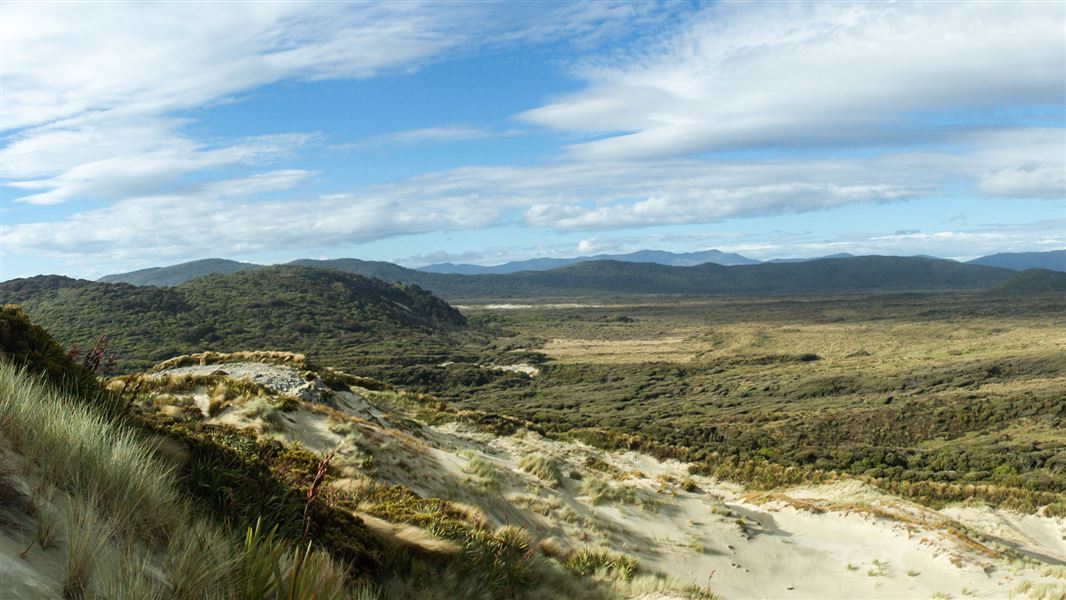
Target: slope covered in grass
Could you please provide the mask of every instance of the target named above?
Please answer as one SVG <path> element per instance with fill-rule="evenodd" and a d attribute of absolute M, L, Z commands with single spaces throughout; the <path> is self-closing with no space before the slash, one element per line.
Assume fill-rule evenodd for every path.
<path fill-rule="evenodd" d="M 0 532 L 0 585 L 7 597 L 112 599 L 207 598 L 246 600 L 293 598 L 338 599 L 347 597 L 348 570 L 313 545 L 305 547 L 285 541 L 262 527 L 250 529 L 243 540 L 186 495 L 175 464 L 162 458 L 159 448 L 134 427 L 101 411 L 94 398 L 61 393 L 57 388 L 7 360 L 0 360 L 0 505 L 5 525 Z"/>

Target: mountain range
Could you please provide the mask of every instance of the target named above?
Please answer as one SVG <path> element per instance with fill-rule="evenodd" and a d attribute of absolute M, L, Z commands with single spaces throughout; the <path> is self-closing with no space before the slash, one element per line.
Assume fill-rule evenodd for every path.
<path fill-rule="evenodd" d="M 199 276 L 174 286 L 135 285 L 74 279 L 52 275 L 0 282 L 0 304 L 17 304 L 61 341 L 87 347 L 101 334 L 111 341 L 121 369 L 138 369 L 170 356 L 207 349 L 226 352 L 252 347 L 330 356 L 334 364 L 389 379 L 420 382 L 419 365 L 479 361 L 476 342 L 483 333 L 478 327 L 467 327 L 465 317 L 448 302 L 655 295 L 816 295 L 951 291 L 1016 296 L 1066 292 L 1066 273 L 1036 269 L 1018 272 L 1004 268 L 921 257 L 863 256 L 792 262 L 726 266 L 708 263 L 688 267 L 609 260 L 582 262 L 550 270 L 478 275 L 431 273 L 378 261 L 305 259 L 289 265 L 259 266 L 212 260 L 211 265 L 237 268 L 234 273 Z M 203 270 L 203 262 L 149 271 L 174 280 Z"/>
<path fill-rule="evenodd" d="M 305 259 L 283 266 L 245 268 L 233 273 L 196 277 L 177 286 L 143 287 L 45 276 L 0 283 L 0 302 L 24 303 L 60 288 L 59 298 L 77 293 L 79 301 L 98 300 L 114 308 L 136 307 L 151 312 L 162 306 L 169 313 L 185 313 L 181 307 L 209 296 L 211 304 L 229 305 L 230 312 L 249 303 L 248 296 L 258 297 L 249 313 L 261 316 L 261 304 L 273 302 L 301 310 L 325 302 L 315 320 L 342 308 L 328 303 L 346 298 L 342 290 L 357 287 L 370 293 L 373 310 L 360 314 L 408 319 L 414 317 L 404 312 L 410 301 L 381 298 L 392 289 L 371 281 L 378 280 L 392 284 L 413 285 L 451 301 L 646 294 L 705 295 L 814 294 L 955 290 L 987 291 L 1019 274 L 1004 268 L 917 257 L 864 256 L 820 259 L 812 261 L 725 266 L 709 263 L 685 267 L 605 260 L 578 263 L 546 271 L 524 271 L 507 274 L 468 275 L 424 272 L 386 262 L 351 259 L 317 260 Z M 153 272 L 173 280 L 202 271 L 199 263 L 162 268 Z M 354 280 L 322 282 L 340 276 L 340 272 L 356 275 Z M 52 299 L 40 306 L 46 321 Z M 424 293 L 413 288 L 404 288 L 408 295 Z M 188 327 L 199 328 L 203 323 L 189 322 Z M 367 300 L 358 294 L 350 297 L 361 302 Z M 94 320 L 84 315 L 87 326 Z"/>
<path fill-rule="evenodd" d="M 423 285 L 437 280 L 431 277 L 422 277 L 412 272 L 442 275 L 506 275 L 524 272 L 549 271 L 582 263 L 607 261 L 680 267 L 712 264 L 726 266 L 748 266 L 762 264 L 791 264 L 834 259 L 862 258 L 848 253 L 841 253 L 815 258 L 782 258 L 760 261 L 737 254 L 711 250 L 687 253 L 674 253 L 652 249 L 627 254 L 590 256 L 569 258 L 538 258 L 489 266 L 442 263 L 411 269 L 383 261 L 366 261 L 358 259 L 297 259 L 287 264 L 333 268 L 389 280 Z M 125 283 L 141 285 L 172 286 L 211 274 L 226 274 L 262 267 L 260 265 L 223 259 L 211 258 L 162 267 L 154 267 L 135 271 L 104 276 L 98 281 L 108 283 Z M 998 267 L 1018 271 L 1035 268 L 1066 272 L 1066 249 L 1047 252 L 1005 253 L 986 256 L 971 260 L 967 264 Z M 928 256 L 909 257 L 955 262 Z"/>
<path fill-rule="evenodd" d="M 1066 249 L 1044 252 L 1001 253 L 985 256 L 969 261 L 972 264 L 1000 267 L 1019 271 L 1031 269 L 1044 269 L 1053 271 L 1066 272 Z"/>
<path fill-rule="evenodd" d="M 416 269 L 425 272 L 474 275 L 481 274 L 507 274 L 522 271 L 537 271 L 548 270 L 583 262 L 610 260 L 622 262 L 651 263 L 672 266 L 692 266 L 708 263 L 730 266 L 735 265 L 758 264 L 760 261 L 737 254 L 711 250 L 683 253 L 678 253 L 656 250 L 645 250 L 624 254 L 604 254 L 567 258 L 537 258 L 489 266 L 466 264 L 442 263 L 423 266 Z"/>

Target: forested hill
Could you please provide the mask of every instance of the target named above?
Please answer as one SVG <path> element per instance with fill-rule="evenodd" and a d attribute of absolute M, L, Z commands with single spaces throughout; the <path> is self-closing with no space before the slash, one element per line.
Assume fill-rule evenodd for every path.
<path fill-rule="evenodd" d="M 393 284 L 351 273 L 293 266 L 278 266 L 200 278 L 175 287 L 165 288 L 102 283 L 51 276 L 36 277 L 0 283 L 0 303 L 20 303 L 29 315 L 65 344 L 77 343 L 84 348 L 102 334 L 107 336 L 121 369 L 144 367 L 169 356 L 205 350 L 230 351 L 256 349 L 303 352 L 312 355 L 330 354 L 340 367 L 362 358 L 384 339 L 398 349 L 406 344 L 424 350 L 449 332 L 465 328 L 465 319 L 457 310 L 435 296 L 416 287 Z"/>
<path fill-rule="evenodd" d="M 128 283 L 136 285 L 174 286 L 193 279 L 213 274 L 227 274 L 252 269 L 261 268 L 261 265 L 222 259 L 213 258 L 193 261 L 165 267 L 154 267 L 126 273 L 104 276 L 97 281 L 107 283 Z"/>
<path fill-rule="evenodd" d="M 934 257 L 856 256 L 841 254 L 809 259 L 775 259 L 762 264 L 730 264 L 731 272 L 714 269 L 725 262 L 720 258 L 700 264 L 670 264 L 671 257 L 688 259 L 708 258 L 708 253 L 673 254 L 646 251 L 630 254 L 617 261 L 592 257 L 562 261 L 545 259 L 478 269 L 411 269 L 387 262 L 348 258 L 321 260 L 300 259 L 287 263 L 291 265 L 336 269 L 395 282 L 413 283 L 453 299 L 496 298 L 518 297 L 522 295 L 551 296 L 612 293 L 617 294 L 711 294 L 867 291 L 883 289 L 901 290 L 988 289 L 1006 277 L 1003 272 L 980 271 L 971 267 L 995 267 L 1019 271 L 1032 268 L 1066 271 L 1066 251 L 991 255 L 963 263 Z M 164 267 L 157 267 L 100 278 L 104 282 L 143 285 L 171 286 L 211 274 L 225 274 L 262 267 L 258 265 L 221 259 L 206 259 Z M 588 287 L 585 282 L 572 283 L 569 276 L 575 273 L 595 279 L 607 274 L 637 283 L 634 289 L 607 282 Z M 657 267 L 682 267 L 694 270 L 677 272 Z M 609 263 L 632 263 L 619 269 Z M 503 277 L 480 279 L 483 274 Z M 827 260 L 842 261 L 829 266 Z M 523 271 L 541 271 L 540 275 Z M 477 275 L 473 280 L 462 276 Z"/>
<path fill-rule="evenodd" d="M 388 263 L 344 259 L 325 261 L 301 261 L 302 264 L 338 269 L 399 282 L 414 283 L 448 299 L 457 300 L 644 294 L 730 294 L 851 293 L 892 291 L 987 290 L 1016 274 L 1006 269 L 916 257 L 865 256 L 815 260 L 797 263 L 770 263 L 729 266 L 706 264 L 689 267 L 674 267 L 655 264 L 608 261 L 586 262 L 547 271 L 517 273 L 501 275 L 465 275 L 430 273 L 407 269 Z"/>
<path fill-rule="evenodd" d="M 1017 273 L 1008 269 L 922 257 L 861 256 L 819 259 L 809 261 L 726 266 L 710 263 L 687 267 L 615 261 L 589 261 L 550 270 L 500 274 L 468 275 L 428 272 L 406 268 L 387 262 L 352 259 L 313 260 L 307 259 L 295 261 L 288 266 L 240 271 L 233 281 L 257 280 L 254 274 L 262 272 L 281 273 L 286 268 L 308 267 L 345 272 L 396 283 L 413 284 L 449 300 L 522 299 L 600 295 L 669 294 L 711 295 L 808 294 L 961 290 L 986 292 Z M 199 284 L 219 279 L 207 277 L 192 280 L 178 287 L 208 290 Z M 68 281 L 70 285 L 82 286 L 91 282 Z M 44 285 L 25 280 L 20 286 Z"/>
<path fill-rule="evenodd" d="M 1062 272 L 1066 272 L 1066 250 L 1055 250 L 1057 251 L 1039 252 L 1003 253 L 980 257 L 968 262 L 972 264 L 1001 267 L 1019 271 L 1033 269 L 1042 269 Z"/>

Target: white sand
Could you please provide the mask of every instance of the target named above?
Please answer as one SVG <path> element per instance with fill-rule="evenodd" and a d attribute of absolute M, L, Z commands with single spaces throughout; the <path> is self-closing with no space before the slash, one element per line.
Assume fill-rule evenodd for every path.
<path fill-rule="evenodd" d="M 663 572 L 685 583 L 708 586 L 722 598 L 1006 598 L 1019 595 L 1025 581 L 1035 590 L 1031 597 L 1059 598 L 1066 593 L 1066 525 L 1063 520 L 982 507 L 955 507 L 934 511 L 854 481 L 781 490 L 774 495 L 748 493 L 742 486 L 693 475 L 696 491 L 683 491 L 678 484 L 687 475 L 687 465 L 630 452 L 605 452 L 582 444 L 551 441 L 531 432 L 500 438 L 455 422 L 431 428 L 376 409 L 359 394 L 341 395 L 342 428 L 323 411 L 301 410 L 283 414 L 281 435 L 319 453 L 337 450 L 338 475 L 350 481 L 368 476 L 384 482 L 406 484 L 418 493 L 478 506 L 493 525 L 510 524 L 526 527 L 536 537 L 554 537 L 566 546 L 599 545 L 636 556 L 645 568 Z M 582 482 L 568 476 L 573 472 L 585 480 L 597 477 L 629 490 L 633 501 L 596 504 L 581 494 Z M 517 469 L 519 459 L 530 453 L 551 457 L 564 477 L 557 486 Z M 256 425 L 233 406 L 215 418 L 236 425 Z M 475 458 L 490 471 L 488 479 L 475 474 L 470 461 Z M 610 465 L 606 474 L 587 465 L 589 459 Z M 374 466 L 367 471 L 360 466 L 370 453 Z M 957 532 L 961 523 L 974 538 Z"/>

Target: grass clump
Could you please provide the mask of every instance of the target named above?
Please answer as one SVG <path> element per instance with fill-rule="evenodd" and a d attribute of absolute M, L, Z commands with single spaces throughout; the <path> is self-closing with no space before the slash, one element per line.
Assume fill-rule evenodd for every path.
<path fill-rule="evenodd" d="M 65 598 L 174 598 L 180 600 L 211 598 L 242 600 L 283 598 L 304 600 L 343 597 L 346 569 L 313 545 L 317 542 L 354 550 L 359 542 L 357 519 L 345 527 L 339 519 L 329 519 L 327 508 L 316 504 L 309 508 L 310 527 L 304 524 L 304 501 L 290 493 L 260 494 L 247 497 L 248 510 L 271 510 L 297 533 L 289 538 L 279 538 L 270 548 L 279 556 L 283 584 L 276 595 L 243 595 L 246 579 L 235 563 L 245 561 L 245 552 L 221 525 L 204 519 L 200 510 L 216 508 L 209 502 L 192 504 L 181 489 L 218 492 L 229 474 L 220 462 L 217 472 L 204 463 L 203 448 L 192 446 L 187 470 L 180 473 L 154 457 L 153 446 L 125 422 L 101 416 L 87 402 L 69 397 L 6 362 L 0 361 L 0 434 L 25 461 L 28 475 L 54 492 L 55 501 L 40 498 L 34 511 L 39 522 L 49 521 L 49 506 L 64 506 L 63 534 L 54 536 L 65 554 L 61 585 Z M 235 509 L 236 496 L 227 492 L 221 500 L 229 510 L 227 521 L 239 527 L 245 521 Z M 261 462 L 258 466 L 245 465 L 245 476 L 253 478 L 264 469 Z M 292 543 L 301 537 L 305 526 L 312 542 Z M 333 538 L 320 524 L 329 520 Z M 47 534 L 40 531 L 37 541 L 44 545 Z M 287 457 L 291 461 L 302 458 L 298 453 Z M 335 540 L 336 534 L 346 538 L 342 544 Z"/>
<path fill-rule="evenodd" d="M 588 477 L 582 481 L 580 489 L 581 495 L 588 497 L 593 504 L 617 503 L 632 504 L 637 502 L 636 492 L 631 488 L 624 485 L 613 485 L 605 479 L 598 477 Z"/>
<path fill-rule="evenodd" d="M 68 505 L 66 513 L 66 554 L 63 577 L 63 595 L 67 598 L 83 598 L 88 592 L 93 575 L 101 556 L 107 549 L 115 528 L 114 524 L 110 522 L 89 502 L 73 502 Z"/>
<path fill-rule="evenodd" d="M 639 562 L 633 557 L 604 549 L 585 547 L 572 552 L 565 558 L 564 563 L 567 569 L 580 576 L 589 576 L 602 571 L 607 573 L 613 578 L 624 581 L 631 581 L 639 568 Z"/>
<path fill-rule="evenodd" d="M 549 457 L 542 454 L 534 453 L 523 455 L 517 464 L 521 470 L 534 475 L 554 487 L 558 486 L 561 482 L 562 476 L 556 462 Z"/>

